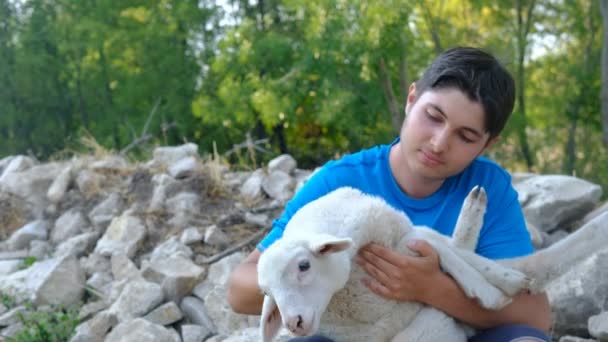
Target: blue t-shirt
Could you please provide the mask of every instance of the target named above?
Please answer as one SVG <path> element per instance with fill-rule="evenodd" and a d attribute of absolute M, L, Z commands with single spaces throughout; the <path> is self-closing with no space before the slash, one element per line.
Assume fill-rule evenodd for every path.
<path fill-rule="evenodd" d="M 459 174 L 446 179 L 440 188 L 432 195 L 423 199 L 415 199 L 410 197 L 401 190 L 392 174 L 389 164 L 389 152 L 392 145 L 382 145 L 345 156 L 340 160 L 328 162 L 312 176 L 287 204 L 282 215 L 273 222 L 273 228 L 257 247 L 261 252 L 282 236 L 286 224 L 300 207 L 340 187 L 349 186 L 382 198 L 394 207 L 406 213 L 414 224 L 428 226 L 447 236 L 451 236 L 465 198 L 475 185 L 481 185 L 488 195 L 488 204 L 476 251 L 480 255 L 493 259 L 510 258 L 529 254 L 534 251 L 529 234 L 526 228 L 523 213 L 517 198 L 517 193 L 512 186 L 510 175 L 494 162 L 486 158 L 480 157 Z"/>

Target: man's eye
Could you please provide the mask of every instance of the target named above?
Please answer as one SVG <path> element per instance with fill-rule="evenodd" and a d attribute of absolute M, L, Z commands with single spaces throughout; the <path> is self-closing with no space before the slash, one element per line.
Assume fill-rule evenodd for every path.
<path fill-rule="evenodd" d="M 441 120 L 441 118 L 435 115 L 434 115 L 427 111 L 426 114 L 427 118 L 428 118 L 432 121 L 436 122 L 440 122 Z"/>
<path fill-rule="evenodd" d="M 467 137 L 467 136 L 463 134 L 464 135 L 460 135 L 460 137 L 464 142 L 469 143 L 473 143 L 476 141 Z"/>

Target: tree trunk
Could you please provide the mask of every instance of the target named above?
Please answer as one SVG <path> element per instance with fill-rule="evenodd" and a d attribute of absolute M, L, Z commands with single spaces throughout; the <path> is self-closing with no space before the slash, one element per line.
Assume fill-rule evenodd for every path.
<path fill-rule="evenodd" d="M 439 34 L 439 25 L 433 14 L 428 7 L 429 6 L 428 2 L 424 8 L 425 13 L 424 17 L 427 25 L 437 54 L 441 54 L 443 52 L 443 48 L 441 42 Z"/>
<path fill-rule="evenodd" d="M 407 102 L 407 98 L 409 91 L 409 80 L 407 66 L 408 68 L 407 53 L 406 55 L 407 47 L 407 42 L 405 36 L 401 34 L 401 40 L 400 38 L 401 46 L 400 71 L 400 85 L 403 108 Z M 402 108 L 400 109 L 403 111 L 406 109 Z"/>
<path fill-rule="evenodd" d="M 273 140 L 277 140 L 276 141 L 279 147 L 280 151 L 281 154 L 285 154 L 289 153 L 289 152 L 285 135 L 284 125 L 281 122 L 273 127 Z"/>
<path fill-rule="evenodd" d="M 570 121 L 570 125 L 568 139 L 565 145 L 565 153 L 562 168 L 562 173 L 567 174 L 574 175 L 576 170 L 576 152 L 577 148 L 576 133 L 578 121 L 580 120 L 580 112 L 585 99 L 588 80 L 591 79 L 592 68 L 593 64 L 591 60 L 592 56 L 593 45 L 595 41 L 595 37 L 596 27 L 594 23 L 592 13 L 594 4 L 590 2 L 586 17 L 588 20 L 586 24 L 587 32 L 589 32 L 588 39 L 585 46 L 580 73 L 578 73 L 576 83 L 581 89 L 568 107 L 566 114 Z"/>
<path fill-rule="evenodd" d="M 400 110 L 400 106 L 395 96 L 389 72 L 387 70 L 386 65 L 383 58 L 381 58 L 380 63 L 380 74 L 381 82 L 386 100 L 391 114 L 391 121 L 394 132 L 399 132 L 401 124 L 402 119 L 402 115 Z"/>
<path fill-rule="evenodd" d="M 562 168 L 562 173 L 571 175 L 574 174 L 575 169 L 576 165 L 576 133 L 579 114 L 579 106 L 574 106 L 574 108 L 572 109 L 570 126 L 568 130 L 568 138 L 564 148 L 565 153 Z"/>
<path fill-rule="evenodd" d="M 602 117 L 603 137 L 603 141 L 606 146 L 608 146 L 608 0 L 600 0 L 600 4 L 603 26 L 603 42 L 601 59 L 602 77 L 601 100 Z"/>
<path fill-rule="evenodd" d="M 517 0 L 517 49 L 518 56 L 517 73 L 517 109 L 516 114 L 520 116 L 516 129 L 521 151 L 529 171 L 533 168 L 534 162 L 527 138 L 526 130 L 527 126 L 527 121 L 525 101 L 525 66 L 524 68 L 527 44 L 527 38 L 532 22 L 532 15 L 535 4 L 534 0 L 531 1 L 527 9 L 525 21 L 523 17 L 524 15 L 523 0 Z"/>

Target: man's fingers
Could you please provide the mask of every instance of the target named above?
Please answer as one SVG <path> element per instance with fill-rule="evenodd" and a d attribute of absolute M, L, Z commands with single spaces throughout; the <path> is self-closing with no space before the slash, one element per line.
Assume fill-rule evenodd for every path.
<path fill-rule="evenodd" d="M 437 253 L 436 252 L 432 246 L 426 241 L 422 240 L 411 240 L 407 242 L 407 244 L 408 248 L 415 252 L 419 253 L 421 257 L 425 257 L 432 256 Z"/>
<path fill-rule="evenodd" d="M 407 263 L 407 258 L 400 254 L 395 252 L 390 249 L 378 244 L 374 243 L 370 243 L 362 248 L 360 254 L 365 253 L 370 253 L 378 259 L 383 261 L 388 264 L 396 268 L 401 268 L 406 267 Z M 385 268 L 381 265 L 377 265 L 381 268 Z"/>
<path fill-rule="evenodd" d="M 370 261 L 366 258 L 362 256 L 365 252 L 356 259 L 357 264 L 362 267 L 365 271 L 377 281 L 383 284 L 388 284 L 391 280 L 389 276 L 386 272 L 386 270 L 381 267 L 376 266 L 376 264 Z M 381 263 L 379 260 L 376 261 Z"/>

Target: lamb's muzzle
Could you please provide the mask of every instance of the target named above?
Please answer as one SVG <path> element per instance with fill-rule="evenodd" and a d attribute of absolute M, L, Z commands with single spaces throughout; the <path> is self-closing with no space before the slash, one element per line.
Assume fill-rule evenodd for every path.
<path fill-rule="evenodd" d="M 294 316 L 288 317 L 285 324 L 290 331 L 295 334 L 299 336 L 306 336 L 312 334 L 311 327 L 312 329 L 314 319 L 306 320 L 299 314 Z"/>

